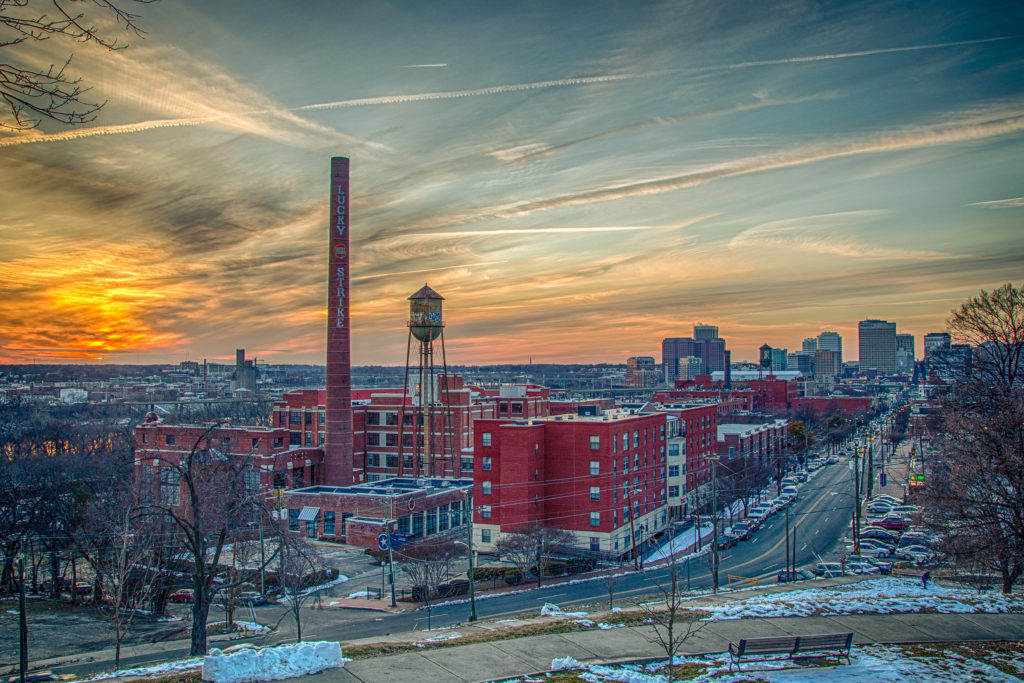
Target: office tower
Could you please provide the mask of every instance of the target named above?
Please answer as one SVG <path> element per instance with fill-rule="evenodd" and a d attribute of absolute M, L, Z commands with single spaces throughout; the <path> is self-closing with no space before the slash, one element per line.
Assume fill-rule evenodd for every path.
<path fill-rule="evenodd" d="M 787 361 L 788 351 L 787 349 L 772 348 L 771 352 L 772 356 L 772 360 L 771 364 L 773 372 L 780 371 L 784 371 L 788 369 L 788 365 Z"/>
<path fill-rule="evenodd" d="M 842 339 L 840 335 L 833 331 L 821 332 L 817 338 L 817 348 L 837 352 L 839 356 L 840 367 L 842 364 Z"/>
<path fill-rule="evenodd" d="M 662 360 L 665 382 L 671 386 L 678 375 L 678 359 L 697 355 L 695 351 L 695 341 L 691 338 L 667 338 L 662 340 Z"/>
<path fill-rule="evenodd" d="M 814 374 L 817 379 L 826 379 L 841 376 L 842 372 L 842 366 L 839 358 L 839 353 L 833 350 L 821 349 L 815 350 L 814 361 Z"/>
<path fill-rule="evenodd" d="M 925 361 L 936 351 L 949 351 L 951 347 L 951 335 L 943 332 L 925 334 L 923 340 L 923 347 Z"/>
<path fill-rule="evenodd" d="M 716 326 L 699 323 L 694 326 L 694 340 L 699 341 L 705 341 L 719 338 L 718 327 Z"/>
<path fill-rule="evenodd" d="M 633 357 L 627 358 L 626 365 L 626 373 L 625 380 L 626 386 L 638 388 L 645 388 L 655 386 L 658 380 L 657 373 L 657 369 L 654 357 L 643 356 L 641 357 Z"/>
<path fill-rule="evenodd" d="M 814 365 L 814 354 L 802 351 L 792 353 L 788 354 L 787 361 L 788 370 L 794 370 L 798 371 L 805 377 L 809 377 L 813 375 Z"/>
<path fill-rule="evenodd" d="M 818 347 L 817 342 L 817 338 L 813 337 L 809 337 L 804 339 L 802 343 L 802 352 L 807 353 L 814 354 Z"/>
<path fill-rule="evenodd" d="M 890 374 L 896 372 L 896 323 L 872 319 L 859 322 L 858 329 L 859 353 L 859 368 L 861 372 L 872 370 L 884 374 Z"/>
<path fill-rule="evenodd" d="M 914 339 L 913 334 L 901 333 L 896 335 L 896 361 L 897 371 L 901 373 L 909 373 L 913 371 L 914 357 Z"/>

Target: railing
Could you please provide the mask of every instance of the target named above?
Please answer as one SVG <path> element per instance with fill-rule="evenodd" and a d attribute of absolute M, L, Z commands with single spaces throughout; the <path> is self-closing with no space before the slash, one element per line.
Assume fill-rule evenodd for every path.
<path fill-rule="evenodd" d="M 727 574 L 728 584 L 731 589 L 733 582 L 742 583 L 746 582 L 753 586 L 759 585 L 759 579 L 755 577 L 744 577 L 735 575 Z"/>

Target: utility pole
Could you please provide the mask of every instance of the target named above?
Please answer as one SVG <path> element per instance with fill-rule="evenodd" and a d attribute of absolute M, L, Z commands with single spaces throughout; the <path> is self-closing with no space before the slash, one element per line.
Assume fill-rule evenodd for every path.
<path fill-rule="evenodd" d="M 713 524 L 712 543 L 713 565 L 712 571 L 713 587 L 713 593 L 717 594 L 719 582 L 719 570 L 718 533 L 717 480 L 717 463 L 719 458 L 716 456 L 711 458 L 712 468 L 712 518 Z"/>
<path fill-rule="evenodd" d="M 468 553 L 470 605 L 470 611 L 469 622 L 477 621 L 475 599 L 475 575 L 473 553 L 473 521 L 472 488 L 467 493 L 468 507 L 468 518 L 467 522 L 468 538 Z"/>
<path fill-rule="evenodd" d="M 536 546 L 537 577 L 537 588 L 541 587 L 541 581 L 543 568 L 542 567 L 542 553 L 543 547 L 542 540 L 540 536 L 541 531 L 539 529 Z"/>
<path fill-rule="evenodd" d="M 263 526 L 263 520 L 262 515 L 264 511 L 264 507 L 262 505 L 259 510 L 259 528 L 260 550 L 260 555 L 261 559 L 260 564 L 260 588 L 261 595 L 266 596 L 265 583 L 265 571 L 266 565 Z"/>
<path fill-rule="evenodd" d="M 390 517 L 385 522 L 385 533 L 387 538 L 389 573 L 389 577 L 391 597 L 391 606 L 396 607 L 395 583 L 394 578 L 393 551 L 393 547 L 390 524 L 391 520 L 394 516 L 394 495 L 393 490 L 390 496 Z M 428 620 L 429 618 L 429 609 L 428 611 Z"/>
<path fill-rule="evenodd" d="M 785 518 L 786 520 L 786 566 L 787 578 L 792 581 L 793 575 L 790 570 L 790 519 L 789 517 L 790 513 L 789 508 L 791 503 L 787 503 L 785 508 L 786 512 Z M 795 572 L 795 567 L 792 568 Z"/>
<path fill-rule="evenodd" d="M 859 544 L 860 516 L 860 464 L 858 458 L 859 449 L 855 448 L 853 464 L 855 496 L 854 507 L 854 553 L 859 554 L 860 548 Z"/>
<path fill-rule="evenodd" d="M 25 561 L 23 552 L 19 552 L 18 557 L 19 583 L 19 616 L 20 638 L 19 661 L 19 671 L 20 683 L 25 683 L 28 667 L 28 631 L 26 609 L 25 586 Z M 73 586 L 72 589 L 77 591 L 77 586 Z"/>
<path fill-rule="evenodd" d="M 871 498 L 873 491 L 873 454 L 872 445 L 869 441 L 868 455 L 867 482 L 866 487 L 867 491 L 866 498 Z"/>
<path fill-rule="evenodd" d="M 639 563 L 636 544 L 636 535 L 634 521 L 635 513 L 635 509 L 633 505 L 632 495 L 633 491 L 630 492 L 628 503 L 630 515 L 630 524 L 632 543 L 632 548 L 634 567 L 635 570 L 639 570 Z M 697 535 L 700 536 L 699 527 L 699 513 L 698 515 L 698 526 Z"/>

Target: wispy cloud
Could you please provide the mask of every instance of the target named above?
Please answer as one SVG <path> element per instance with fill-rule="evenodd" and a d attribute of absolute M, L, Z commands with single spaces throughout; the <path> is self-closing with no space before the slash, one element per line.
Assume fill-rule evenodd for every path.
<path fill-rule="evenodd" d="M 363 281 L 388 277 L 397 277 L 406 275 L 439 272 L 456 269 L 468 269 L 483 266 L 500 264 L 507 262 L 504 260 L 496 260 L 492 261 L 481 261 L 468 263 L 456 264 L 431 268 L 396 271 L 369 274 L 350 278 L 352 282 Z"/>
<path fill-rule="evenodd" d="M 449 66 L 447 63 L 434 63 L 432 64 L 415 64 L 403 65 L 402 69 L 403 68 L 440 68 Z"/>
<path fill-rule="evenodd" d="M 427 232 L 407 233 L 406 237 L 451 238 L 508 235 L 535 234 L 569 234 L 615 232 L 624 232 L 650 230 L 654 229 L 658 226 L 596 226 L 592 227 L 549 227 L 506 229 L 472 230 Z"/>
<path fill-rule="evenodd" d="M 1024 197 L 1016 197 L 996 200 L 977 202 L 966 204 L 969 206 L 994 209 L 1015 208 L 1024 207 Z"/>

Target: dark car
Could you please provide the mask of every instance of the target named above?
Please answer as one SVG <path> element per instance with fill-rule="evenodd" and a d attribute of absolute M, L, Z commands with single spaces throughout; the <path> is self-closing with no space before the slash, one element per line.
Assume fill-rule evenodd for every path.
<path fill-rule="evenodd" d="M 872 539 L 880 541 L 889 545 L 895 545 L 898 541 L 898 535 L 879 527 L 870 527 L 859 535 L 861 539 Z"/>
<path fill-rule="evenodd" d="M 788 572 L 784 570 L 780 571 L 777 576 L 777 583 L 782 583 L 792 581 L 799 581 L 812 579 L 816 578 L 815 574 L 805 569 L 799 569 L 792 572 Z"/>
<path fill-rule="evenodd" d="M 169 601 L 177 603 L 194 603 L 194 593 L 193 589 L 182 589 L 173 593 L 168 596 Z"/>
<path fill-rule="evenodd" d="M 258 592 L 250 591 L 239 593 L 237 600 L 238 603 L 245 606 L 258 606 L 265 605 L 267 601 L 265 597 Z"/>
<path fill-rule="evenodd" d="M 739 539 L 734 536 L 726 534 L 718 535 L 717 542 L 719 550 L 724 550 L 733 547 L 738 543 Z"/>
<path fill-rule="evenodd" d="M 908 520 L 895 516 L 888 516 L 871 524 L 874 526 L 880 527 L 884 529 L 901 531 L 909 527 L 910 524 Z"/>

